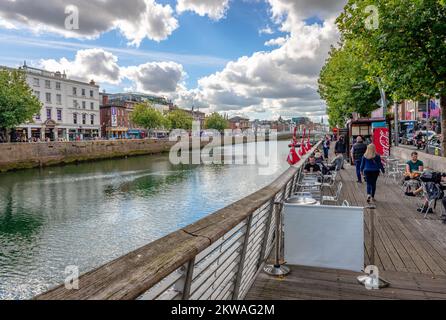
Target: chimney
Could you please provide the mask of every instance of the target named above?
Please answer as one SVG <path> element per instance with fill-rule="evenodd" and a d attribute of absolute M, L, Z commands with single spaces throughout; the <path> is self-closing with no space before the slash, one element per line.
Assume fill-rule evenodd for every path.
<path fill-rule="evenodd" d="M 106 104 L 107 106 L 109 101 L 109 96 L 104 93 L 103 95 L 103 99 L 102 103 L 105 107 Z"/>

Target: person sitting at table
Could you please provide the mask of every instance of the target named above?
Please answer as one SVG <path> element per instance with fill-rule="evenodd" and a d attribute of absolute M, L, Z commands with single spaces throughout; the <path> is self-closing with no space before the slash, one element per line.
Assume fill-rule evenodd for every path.
<path fill-rule="evenodd" d="M 424 162 L 418 159 L 418 153 L 414 151 L 411 155 L 412 159 L 407 162 L 406 164 L 405 181 L 417 178 L 420 176 L 420 172 L 424 171 Z"/>
<path fill-rule="evenodd" d="M 323 153 L 317 152 L 316 151 L 315 156 L 316 163 L 320 165 L 321 164 L 324 162 L 324 158 L 322 154 Z"/>
<path fill-rule="evenodd" d="M 442 173 L 444 174 L 441 174 L 441 179 L 440 183 L 437 181 L 438 189 L 443 192 L 442 197 L 442 204 L 444 207 L 446 213 L 446 196 L 445 198 L 444 194 L 446 191 L 446 173 Z M 405 192 L 405 195 L 409 197 L 415 197 L 423 193 L 425 188 L 421 187 L 420 188 L 412 192 Z M 428 209 L 429 205 L 429 201 L 426 197 L 423 207 L 417 209 L 418 212 L 425 213 Z M 440 218 L 442 218 L 444 223 L 446 223 L 446 215 L 444 215 Z M 434 213 L 431 207 L 429 210 L 427 213 Z"/>
<path fill-rule="evenodd" d="M 304 172 L 307 173 L 314 173 L 321 172 L 321 168 L 319 164 L 316 163 L 316 159 L 314 155 L 309 158 L 309 162 L 304 168 Z"/>

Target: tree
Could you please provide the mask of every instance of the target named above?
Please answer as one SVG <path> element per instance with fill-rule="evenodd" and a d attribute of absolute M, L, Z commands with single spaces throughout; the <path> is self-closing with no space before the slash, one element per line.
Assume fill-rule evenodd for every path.
<path fill-rule="evenodd" d="M 212 114 L 206 118 L 205 124 L 205 128 L 208 129 L 213 129 L 221 132 L 228 128 L 229 127 L 229 123 L 228 122 L 224 117 L 217 113 Z"/>
<path fill-rule="evenodd" d="M 16 127 L 21 124 L 32 121 L 34 115 L 38 114 L 42 108 L 42 104 L 39 100 L 33 93 L 26 81 L 26 73 L 20 70 L 14 70 L 0 69 L 0 130 L 4 132 Z"/>
<path fill-rule="evenodd" d="M 192 128 L 193 119 L 191 115 L 190 115 L 186 112 L 182 110 L 175 110 L 171 112 L 166 117 L 169 123 L 169 127 L 172 129 L 176 129 L 191 130 Z"/>
<path fill-rule="evenodd" d="M 133 123 L 150 131 L 163 127 L 166 127 L 166 120 L 162 113 L 155 109 L 148 103 L 141 103 L 136 105 L 130 117 Z"/>
<path fill-rule="evenodd" d="M 365 116 L 369 115 L 376 107 L 375 102 L 379 99 L 380 95 L 376 82 L 368 80 L 370 76 L 362 58 L 361 48 L 355 43 L 351 41 L 340 44 L 340 48 L 332 47 L 325 65 L 321 71 L 319 81 L 319 92 L 321 96 L 327 103 L 329 119 L 331 127 L 344 126 L 346 119 L 350 118 L 353 113 L 358 113 Z"/>
<path fill-rule="evenodd" d="M 426 99 L 437 95 L 441 97 L 443 146 L 446 152 L 446 23 L 446 6 L 444 0 L 359 0 L 350 0 L 345 9 L 337 21 L 343 36 L 347 41 L 359 41 L 364 48 L 369 67 L 379 74 L 395 101 L 403 99 Z M 366 8 L 371 5 L 376 6 L 377 10 L 374 17 L 370 17 L 370 12 Z M 378 19 L 374 28 L 367 27 L 366 21 L 372 19 Z"/>

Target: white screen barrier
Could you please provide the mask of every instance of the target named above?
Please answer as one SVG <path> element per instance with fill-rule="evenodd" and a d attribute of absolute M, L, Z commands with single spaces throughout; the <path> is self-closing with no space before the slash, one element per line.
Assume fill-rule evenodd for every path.
<path fill-rule="evenodd" d="M 312 206 L 285 204 L 284 209 L 285 262 L 290 265 L 317 267 L 334 269 L 349 270 L 359 272 L 364 269 L 364 208 L 354 207 Z"/>

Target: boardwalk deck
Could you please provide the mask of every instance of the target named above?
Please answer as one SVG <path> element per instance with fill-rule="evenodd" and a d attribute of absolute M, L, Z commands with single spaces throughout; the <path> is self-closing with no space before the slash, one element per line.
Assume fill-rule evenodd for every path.
<path fill-rule="evenodd" d="M 356 273 L 345 271 L 291 266 L 292 274 L 283 279 L 274 279 L 264 274 L 260 274 L 246 299 L 263 299 L 446 299 L 446 225 L 442 224 L 439 214 L 434 214 L 425 219 L 423 215 L 416 211 L 419 200 L 403 196 L 402 189 L 390 181 L 387 185 L 382 178 L 379 182 L 377 195 L 376 224 L 376 236 L 375 263 L 379 268 L 382 276 L 391 282 L 391 288 L 375 291 L 366 290 L 356 282 Z M 341 174 L 344 185 L 342 198 L 348 200 L 353 206 L 364 206 L 366 201 L 365 186 L 356 183 L 354 168 L 347 165 Z M 365 264 L 370 264 L 370 215 L 366 211 L 365 220 Z"/>

